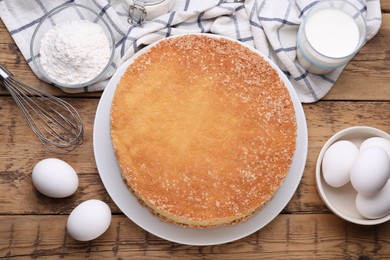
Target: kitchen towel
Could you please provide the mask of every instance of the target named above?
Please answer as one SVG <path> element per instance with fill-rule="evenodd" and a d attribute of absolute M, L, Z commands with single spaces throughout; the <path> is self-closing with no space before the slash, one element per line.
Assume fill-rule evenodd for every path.
<path fill-rule="evenodd" d="M 35 28 L 44 15 L 52 9 L 67 2 L 73 2 L 86 5 L 94 9 L 110 24 L 115 36 L 115 57 L 111 68 L 100 82 L 82 89 L 62 89 L 67 92 L 99 91 L 104 89 L 109 79 L 119 66 L 141 48 L 158 40 L 171 36 L 189 33 L 211 33 L 225 36 L 242 42 L 258 50 L 275 62 L 286 75 L 294 87 L 302 103 L 314 102 L 322 98 L 331 88 L 344 68 L 339 68 L 325 75 L 316 75 L 308 72 L 302 68 L 296 59 L 296 37 L 299 26 L 308 10 L 319 1 L 307 0 L 213 0 L 176 0 L 171 11 L 145 23 L 142 27 L 137 27 L 128 23 L 128 13 L 123 4 L 122 0 L 80 0 L 69 1 L 61 0 L 0 0 L 0 16 L 21 52 L 36 75 L 43 80 L 43 76 L 38 72 L 31 60 L 29 49 L 31 37 Z M 367 27 L 367 40 L 371 39 L 378 31 L 381 23 L 380 0 L 349 0 L 357 7 L 366 19 Z"/>

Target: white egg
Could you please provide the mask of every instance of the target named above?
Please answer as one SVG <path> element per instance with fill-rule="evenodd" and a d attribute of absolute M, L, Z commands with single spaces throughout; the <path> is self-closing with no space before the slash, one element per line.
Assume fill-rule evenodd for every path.
<path fill-rule="evenodd" d="M 323 176 L 327 184 L 333 187 L 340 187 L 344 185 L 350 181 L 350 169 L 354 160 L 357 155 L 359 151 L 356 145 L 349 141 L 343 140 L 334 143 L 328 148 L 324 155 L 322 163 L 322 170 Z"/>
<path fill-rule="evenodd" d="M 384 138 L 378 137 L 371 137 L 373 138 L 369 138 L 362 142 L 359 148 L 360 150 L 361 151 L 369 147 L 375 147 L 373 146 L 379 147 L 385 150 L 389 157 L 390 159 L 390 141 Z"/>
<path fill-rule="evenodd" d="M 35 166 L 32 172 L 32 180 L 33 184 L 38 191 L 47 196 L 55 198 L 62 198 L 67 197 L 71 195 L 77 190 L 79 182 L 77 174 L 75 170 L 67 163 L 59 159 L 53 158 L 50 158 L 39 161 Z"/>
<path fill-rule="evenodd" d="M 364 194 L 358 193 L 356 200 L 356 207 L 359 213 L 363 216 L 370 219 L 375 219 L 383 217 L 390 214 L 390 181 L 387 182 L 383 189 L 376 194 L 372 196 L 365 196 Z"/>
<path fill-rule="evenodd" d="M 67 223 L 67 230 L 70 236 L 77 240 L 82 241 L 89 241 L 94 239 L 100 236 L 107 230 L 110 225 L 111 221 L 111 213 L 110 209 L 108 205 L 102 201 L 93 199 L 81 203 L 72 211 L 68 218 Z"/>
<path fill-rule="evenodd" d="M 387 154 L 382 148 L 378 147 L 369 147 L 359 152 L 352 166 L 350 176 L 352 185 L 357 192 L 363 194 L 368 195 L 372 195 L 380 191 L 385 185 L 387 181 L 390 176 L 390 159 Z"/>

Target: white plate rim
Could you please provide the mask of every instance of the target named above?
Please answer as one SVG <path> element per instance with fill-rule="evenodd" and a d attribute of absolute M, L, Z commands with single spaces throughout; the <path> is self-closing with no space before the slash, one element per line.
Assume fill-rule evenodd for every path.
<path fill-rule="evenodd" d="M 134 59 L 162 40 L 156 42 L 139 51 L 122 65 L 113 76 L 107 85 L 102 95 L 97 108 L 94 122 L 93 133 L 93 145 L 95 160 L 99 174 L 104 186 L 111 198 L 117 206 L 129 219 L 140 227 L 154 235 L 172 242 L 189 245 L 202 246 L 222 244 L 234 241 L 247 236 L 259 230 L 272 221 L 281 212 L 291 199 L 295 192 L 301 180 L 305 168 L 308 146 L 308 135 L 305 114 L 301 103 L 291 83 L 284 74 L 271 60 L 255 49 L 237 41 L 221 36 L 209 34 L 200 34 L 212 37 L 222 38 L 239 43 L 261 56 L 276 70 L 286 85 L 292 100 L 296 114 L 297 128 L 297 145 L 292 164 L 289 172 L 283 184 L 272 199 L 265 205 L 263 209 L 246 221 L 232 226 L 202 229 L 187 228 L 163 222 L 157 217 L 151 214 L 149 210 L 139 204 L 137 200 L 131 193 L 123 182 L 112 145 L 110 134 L 110 111 L 112 100 L 116 86 L 125 70 Z M 171 37 L 179 37 L 183 35 L 179 35 Z"/>

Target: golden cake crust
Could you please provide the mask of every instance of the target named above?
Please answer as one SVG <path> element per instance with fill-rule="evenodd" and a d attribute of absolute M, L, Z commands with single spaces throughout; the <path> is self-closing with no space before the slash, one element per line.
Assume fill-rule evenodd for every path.
<path fill-rule="evenodd" d="M 165 39 L 140 56 L 126 69 L 116 89 L 111 109 L 111 138 L 123 178 L 130 189 L 140 202 L 165 221 L 187 226 L 204 228 L 238 223 L 251 216 L 269 201 L 281 185 L 289 171 L 296 146 L 296 124 L 294 108 L 288 90 L 276 72 L 261 56 L 238 43 L 226 39 L 200 35 L 187 35 Z"/>

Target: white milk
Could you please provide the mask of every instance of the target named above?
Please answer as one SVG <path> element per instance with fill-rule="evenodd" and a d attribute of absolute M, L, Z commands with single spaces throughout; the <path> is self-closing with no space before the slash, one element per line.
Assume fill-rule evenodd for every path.
<path fill-rule="evenodd" d="M 354 19 L 347 13 L 340 9 L 332 7 L 328 7 L 314 12 L 308 16 L 299 30 L 298 37 L 298 44 L 297 57 L 302 66 L 311 72 L 320 74 L 327 73 L 336 68 L 347 63 L 353 56 L 359 47 L 360 39 L 360 31 L 358 26 Z"/>

